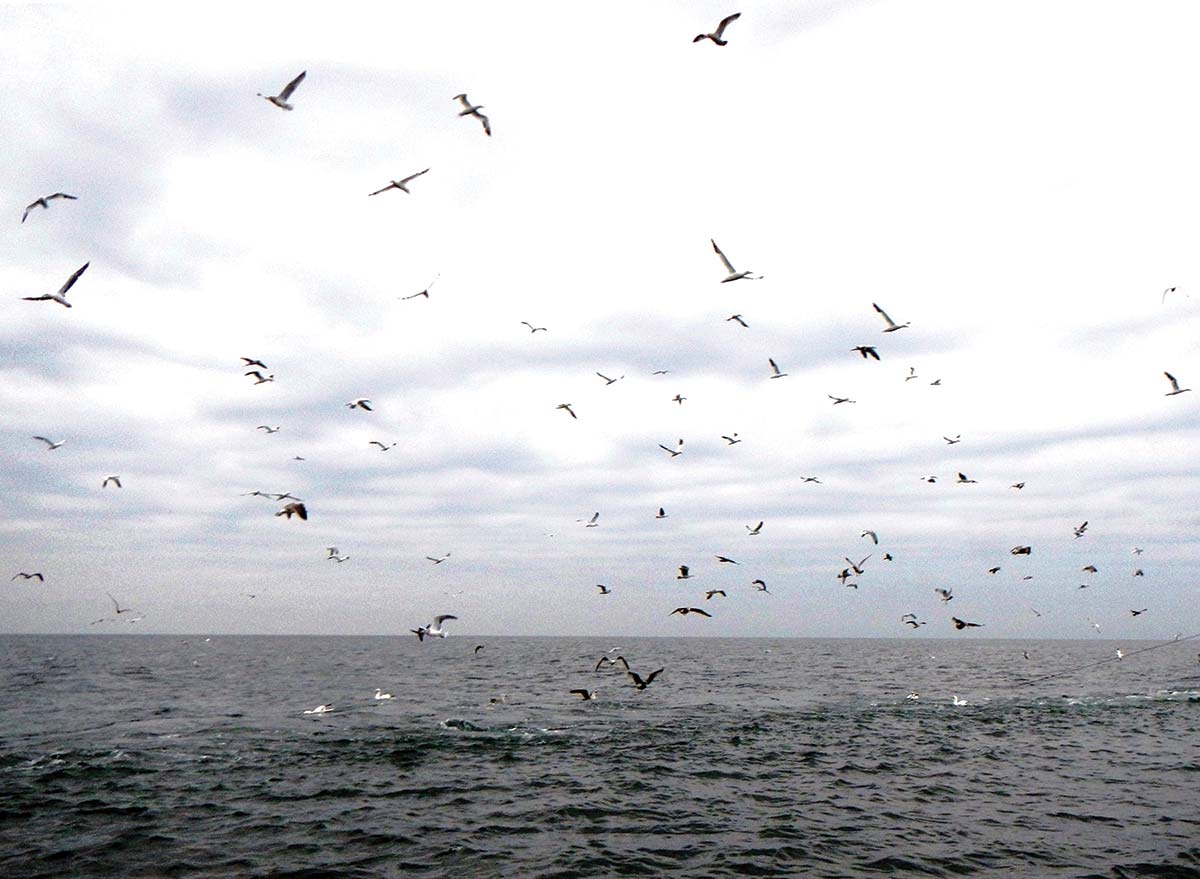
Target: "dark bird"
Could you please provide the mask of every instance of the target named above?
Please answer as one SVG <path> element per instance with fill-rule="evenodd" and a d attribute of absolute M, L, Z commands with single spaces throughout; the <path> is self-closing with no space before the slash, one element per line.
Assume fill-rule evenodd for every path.
<path fill-rule="evenodd" d="M 369 196 L 377 195 L 392 189 L 399 189 L 407 194 L 411 194 L 407 186 L 409 182 L 426 173 L 431 169 L 428 168 L 397 181 L 393 180 L 386 186 L 369 194 Z"/>
<path fill-rule="evenodd" d="M 473 654 L 478 654 L 479 651 L 483 649 L 485 645 L 476 645 L 473 650 Z"/>
<path fill-rule="evenodd" d="M 916 629 L 922 626 L 926 625 L 926 621 L 920 621 L 913 619 L 904 621 L 906 625 L 908 625 L 914 629 Z"/>
<path fill-rule="evenodd" d="M 1098 569 L 1094 565 L 1090 564 L 1081 568 L 1082 571 L 1092 573 L 1097 573 Z"/>
<path fill-rule="evenodd" d="M 671 400 L 678 403 L 677 404 L 681 405 L 687 398 L 677 393 Z"/>
<path fill-rule="evenodd" d="M 110 599 L 114 605 L 115 612 L 119 615 L 125 613 L 132 611 L 129 607 L 122 608 L 117 600 L 110 593 L 106 592 L 106 594 Z"/>
<path fill-rule="evenodd" d="M 629 665 L 626 659 L 623 656 L 619 655 L 611 659 L 606 656 L 602 656 L 596 664 L 594 671 L 599 671 L 602 666 L 607 665 L 615 665 L 619 663 L 623 665 L 628 673 L 629 669 Z"/>
<path fill-rule="evenodd" d="M 661 668 L 650 673 L 644 680 L 636 673 L 630 670 L 626 674 L 631 678 L 637 690 L 642 691 L 665 669 Z"/>
<path fill-rule="evenodd" d="M 733 436 L 723 435 L 720 437 L 726 441 L 728 445 L 733 445 L 742 442 L 737 433 L 736 432 L 731 435 Z"/>
<path fill-rule="evenodd" d="M 612 378 L 596 371 L 596 375 L 602 378 L 605 382 L 606 386 L 611 385 L 624 378 L 624 375 L 620 376 L 617 378 Z"/>
<path fill-rule="evenodd" d="M 577 419 L 577 416 L 574 412 L 569 403 L 561 403 L 554 408 L 564 410 L 574 419 Z"/>
<path fill-rule="evenodd" d="M 1026 545 L 1018 545 L 1009 550 L 1011 555 L 1030 555 L 1032 551 L 1031 547 Z"/>
<path fill-rule="evenodd" d="M 694 613 L 707 617 L 711 617 L 712 615 L 702 609 L 685 607 L 678 607 L 668 615 L 680 614 L 685 616 L 689 614 Z"/>
<path fill-rule="evenodd" d="M 741 325 L 742 327 L 747 328 L 748 324 L 744 320 L 741 314 L 734 314 L 727 318 L 726 317 L 726 322 L 733 321 Z"/>
<path fill-rule="evenodd" d="M 763 580 L 759 579 L 754 579 L 751 583 L 758 591 L 770 594 L 766 584 Z"/>
<path fill-rule="evenodd" d="M 957 483 L 962 484 L 972 484 L 977 483 L 977 480 L 969 478 L 960 471 L 957 475 Z"/>
<path fill-rule="evenodd" d="M 38 198 L 27 206 L 24 210 L 21 222 L 24 223 L 31 211 L 35 208 L 40 207 L 48 210 L 50 201 L 60 199 L 77 200 L 76 196 L 70 195 L 62 192 L 58 192 L 47 196 Z"/>
<path fill-rule="evenodd" d="M 1015 483 L 1009 486 L 1015 489 L 1020 490 L 1024 488 L 1026 483 L 1023 481 L 1021 482 Z"/>
<path fill-rule="evenodd" d="M 689 565 L 680 565 L 678 569 L 677 579 L 687 579 L 691 578 Z"/>
<path fill-rule="evenodd" d="M 840 397 L 832 395 L 827 395 L 829 399 L 833 400 L 833 405 L 836 405 L 844 403 L 856 403 L 856 401 L 849 398 Z"/>
<path fill-rule="evenodd" d="M 308 516 L 305 504 L 300 502 L 293 502 L 287 504 L 274 515 L 279 516 L 285 516 L 290 520 L 293 514 L 297 515 L 302 520 L 307 520 Z"/>
<path fill-rule="evenodd" d="M 1131 615 L 1135 617 L 1144 613 L 1148 610 L 1148 608 L 1144 608 L 1139 610 L 1133 609 L 1130 610 Z"/>
<path fill-rule="evenodd" d="M 860 575 L 864 573 L 863 569 L 861 567 L 862 564 L 872 556 L 870 554 L 862 559 L 857 563 L 853 562 L 850 558 L 844 556 L 844 559 L 850 566 L 854 573 Z"/>
<path fill-rule="evenodd" d="M 961 433 L 954 438 L 950 438 L 944 435 L 943 438 L 947 444 L 956 444 L 961 442 Z"/>
<path fill-rule="evenodd" d="M 264 369 L 268 368 L 266 364 L 259 359 L 244 357 L 239 358 L 242 359 L 244 368 L 257 367 Z"/>
<path fill-rule="evenodd" d="M 278 95 L 273 96 L 269 96 L 259 93 L 256 95 L 264 98 L 274 105 L 284 110 L 291 111 L 294 107 L 287 102 L 291 95 L 304 79 L 306 75 L 306 71 L 302 71 L 282 89 Z"/>
<path fill-rule="evenodd" d="M 583 688 L 579 688 L 568 691 L 572 694 L 578 695 L 585 701 L 594 700 L 596 697 L 596 693 Z"/>
<path fill-rule="evenodd" d="M 863 359 L 873 358 L 877 361 L 881 360 L 875 346 L 856 346 L 850 350 L 860 353 Z"/>
<path fill-rule="evenodd" d="M 71 303 L 67 301 L 66 294 L 90 265 L 90 261 L 75 271 L 59 289 L 55 294 L 44 294 L 36 297 L 32 296 L 22 297 L 24 301 L 54 301 L 68 308 L 72 307 Z"/>
<path fill-rule="evenodd" d="M 965 621 L 953 616 L 951 620 L 957 630 L 972 627 L 982 627 L 983 624 Z"/>
<path fill-rule="evenodd" d="M 988 569 L 988 573 L 993 575 L 997 573 L 1001 569 L 998 565 Z"/>
<path fill-rule="evenodd" d="M 430 297 L 429 291 L 440 277 L 440 273 L 428 284 L 426 288 L 416 293 L 398 298 L 402 300 L 408 300 L 422 297 L 428 300 Z"/>
<path fill-rule="evenodd" d="M 596 588 L 599 590 L 599 594 L 603 595 L 607 595 L 611 593 L 611 589 L 601 584 L 597 584 Z"/>
<path fill-rule="evenodd" d="M 673 458 L 679 456 L 682 452 L 683 439 L 679 439 L 677 442 L 677 447 L 674 449 L 660 443 L 658 447 L 669 453 L 668 454 Z"/>
<path fill-rule="evenodd" d="M 445 638 L 446 634 L 442 627 L 445 620 L 458 620 L 456 616 L 448 614 L 435 616 L 432 623 L 410 630 L 414 634 L 418 636 L 419 641 L 423 641 L 424 637 L 434 637 Z"/>
<path fill-rule="evenodd" d="M 711 600 L 714 595 L 719 595 L 723 597 L 727 597 L 725 590 L 716 589 L 706 591 L 705 596 L 706 600 Z"/>
<path fill-rule="evenodd" d="M 102 488 L 107 487 L 110 483 L 114 484 L 117 488 L 121 488 L 122 486 L 119 476 L 110 475 L 105 477 L 102 483 Z"/>
<path fill-rule="evenodd" d="M 668 517 L 664 509 L 666 508 L 660 507 L 655 517 L 657 519 L 663 519 Z"/>
<path fill-rule="evenodd" d="M 721 555 L 716 555 L 715 557 L 718 562 L 723 563 L 738 564 L 738 562 L 732 559 L 725 557 Z"/>
<path fill-rule="evenodd" d="M 728 25 L 740 17 L 740 12 L 727 16 L 721 20 L 714 32 L 698 34 L 693 39 L 693 43 L 700 42 L 706 39 L 710 40 L 715 44 L 719 46 L 724 46 L 728 43 L 723 37 L 723 32 Z"/>
<path fill-rule="evenodd" d="M 20 578 L 28 580 L 31 579 L 36 579 L 41 582 L 44 582 L 44 577 L 42 573 L 38 572 L 26 573 L 28 572 L 19 572 L 10 579 L 14 580 Z"/>

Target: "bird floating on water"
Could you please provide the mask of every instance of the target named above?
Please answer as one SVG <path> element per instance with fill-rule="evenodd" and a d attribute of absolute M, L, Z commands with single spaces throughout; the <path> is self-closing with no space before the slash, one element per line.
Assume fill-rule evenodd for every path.
<path fill-rule="evenodd" d="M 45 209 L 49 209 L 49 202 L 55 200 L 60 199 L 77 200 L 77 196 L 72 195 L 62 192 L 57 192 L 50 195 L 39 198 L 25 207 L 21 221 L 23 224 L 32 210 L 38 207 Z"/>
<path fill-rule="evenodd" d="M 318 715 L 332 712 L 334 708 L 332 704 L 321 704 L 312 709 L 308 709 L 303 712 L 306 715 Z"/>
<path fill-rule="evenodd" d="M 66 298 L 67 293 L 79 278 L 86 270 L 90 266 L 90 261 L 75 271 L 59 289 L 55 294 L 44 294 L 40 296 L 31 296 L 21 297 L 26 301 L 52 301 L 57 302 L 61 305 L 69 308 L 73 306 Z"/>
<path fill-rule="evenodd" d="M 304 79 L 306 75 L 306 71 L 302 71 L 281 90 L 278 95 L 270 96 L 257 92 L 257 96 L 262 97 L 277 107 L 284 110 L 289 111 L 293 110 L 293 106 L 288 101 L 292 94 Z"/>
<path fill-rule="evenodd" d="M 386 186 L 369 194 L 369 197 L 377 195 L 392 189 L 396 189 L 404 192 L 407 194 L 411 194 L 407 186 L 408 183 L 431 170 L 427 167 L 426 169 L 406 177 L 398 181 L 393 180 Z"/>
<path fill-rule="evenodd" d="M 382 692 L 380 688 L 377 688 L 375 692 L 374 699 L 377 700 L 387 700 L 394 699 L 394 696 L 391 694 Z"/>
<path fill-rule="evenodd" d="M 740 17 L 740 11 L 727 16 L 720 21 L 716 29 L 711 33 L 703 33 L 696 35 L 693 39 L 693 43 L 700 42 L 707 39 L 711 41 L 718 46 L 724 46 L 728 43 L 723 37 L 723 33 L 728 25 Z"/>

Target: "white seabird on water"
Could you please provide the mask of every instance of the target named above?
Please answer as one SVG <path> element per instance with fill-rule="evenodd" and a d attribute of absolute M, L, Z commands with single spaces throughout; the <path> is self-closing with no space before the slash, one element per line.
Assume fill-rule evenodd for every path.
<path fill-rule="evenodd" d="M 375 692 L 374 699 L 377 700 L 387 700 L 394 699 L 393 695 L 389 693 L 385 693 L 378 687 Z"/>
<path fill-rule="evenodd" d="M 423 641 L 425 637 L 431 637 L 446 638 L 446 633 L 442 627 L 445 620 L 458 620 L 456 616 L 448 614 L 434 616 L 434 621 L 425 626 L 420 626 L 416 629 L 409 630 L 413 633 L 417 635 L 419 640 Z"/>
<path fill-rule="evenodd" d="M 756 276 L 747 271 L 737 271 L 713 239 L 709 239 L 714 251 L 718 255 L 728 274 L 720 283 L 726 283 L 742 279 L 762 279 L 761 275 Z"/>
<path fill-rule="evenodd" d="M 257 92 L 257 96 L 262 97 L 277 107 L 284 110 L 289 111 L 293 110 L 293 106 L 288 101 L 292 94 L 304 79 L 306 75 L 306 71 L 302 71 L 281 90 L 278 95 L 270 96 Z"/>
<path fill-rule="evenodd" d="M 24 223 L 32 210 L 38 207 L 45 209 L 49 209 L 49 202 L 53 200 L 60 199 L 77 200 L 77 196 L 72 195 L 62 192 L 57 192 L 50 195 L 38 198 L 27 206 L 24 210 L 21 222 Z"/>
<path fill-rule="evenodd" d="M 471 103 L 465 93 L 461 93 L 453 97 L 465 108 L 457 114 L 460 116 L 473 116 L 479 119 L 483 127 L 485 134 L 490 137 L 492 134 L 488 117 L 480 112 L 484 105 L 475 105 Z"/>
<path fill-rule="evenodd" d="M 312 709 L 308 709 L 303 712 L 306 715 L 315 715 L 324 714 L 332 712 L 334 708 L 332 704 L 321 704 Z"/>
<path fill-rule="evenodd" d="M 700 42 L 706 39 L 711 41 L 718 46 L 724 46 L 728 43 L 723 37 L 724 31 L 728 25 L 739 18 L 741 13 L 737 12 L 725 17 L 719 23 L 716 29 L 711 33 L 704 33 L 696 35 L 693 39 L 693 43 Z"/>
<path fill-rule="evenodd" d="M 427 168 L 422 171 L 410 175 L 398 181 L 393 180 L 386 186 L 373 192 L 369 193 L 368 197 L 377 195 L 392 189 L 401 190 L 407 194 L 411 194 L 407 186 L 408 183 L 431 170 Z"/>
<path fill-rule="evenodd" d="M 54 301 L 68 308 L 73 306 L 66 298 L 67 293 L 79 278 L 86 270 L 90 266 L 90 261 L 75 271 L 59 289 L 55 294 L 44 294 L 40 296 L 31 296 L 21 297 L 26 301 Z"/>

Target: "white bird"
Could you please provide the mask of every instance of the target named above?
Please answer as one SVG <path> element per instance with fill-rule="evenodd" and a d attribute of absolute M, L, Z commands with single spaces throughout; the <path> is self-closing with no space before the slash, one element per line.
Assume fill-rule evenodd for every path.
<path fill-rule="evenodd" d="M 432 637 L 445 638 L 446 634 L 442 627 L 445 620 L 458 620 L 456 616 L 448 614 L 443 614 L 435 617 L 432 623 L 425 626 L 420 626 L 416 629 L 410 630 L 413 633 L 417 635 L 419 640 L 423 641 L 424 637 Z"/>
<path fill-rule="evenodd" d="M 667 446 L 660 443 L 659 447 L 668 453 L 673 458 L 682 454 L 683 439 L 678 439 L 676 448 L 672 449 Z"/>
<path fill-rule="evenodd" d="M 255 385 L 275 381 L 275 377 L 273 373 L 265 376 L 258 370 L 254 370 L 244 373 L 244 376 L 252 376 L 256 379 L 254 383 Z"/>
<path fill-rule="evenodd" d="M 751 536 L 756 536 L 760 534 L 764 523 L 762 520 L 757 525 L 752 527 L 749 525 L 745 526 Z"/>
<path fill-rule="evenodd" d="M 394 699 L 393 695 L 389 693 L 385 693 L 378 687 L 375 692 L 374 699 L 377 700 L 387 700 Z"/>
<path fill-rule="evenodd" d="M 771 379 L 774 379 L 787 376 L 788 374 L 781 371 L 777 364 L 772 358 L 767 358 L 772 371 Z"/>
<path fill-rule="evenodd" d="M 429 291 L 440 277 L 440 273 L 421 291 L 407 296 L 397 297 L 402 300 L 408 300 L 422 297 L 429 299 Z"/>
<path fill-rule="evenodd" d="M 255 429 L 265 431 L 268 435 L 280 431 L 281 427 L 279 426 L 259 425 Z"/>
<path fill-rule="evenodd" d="M 357 408 L 367 411 L 373 411 L 370 400 L 366 398 L 356 398 L 344 404 L 348 408 L 352 409 Z"/>
<path fill-rule="evenodd" d="M 399 189 L 407 194 L 411 194 L 407 186 L 409 182 L 428 172 L 431 169 L 427 168 L 423 170 L 397 181 L 393 180 L 386 186 L 369 194 L 369 197 L 383 193 L 391 189 Z"/>
<path fill-rule="evenodd" d="M 102 483 L 102 488 L 106 488 L 110 483 L 114 484 L 117 488 L 121 488 L 122 486 L 119 476 L 114 475 L 110 475 L 105 477 Z"/>
<path fill-rule="evenodd" d="M 397 445 L 396 441 L 390 444 L 386 444 L 380 441 L 374 440 L 369 442 L 370 445 L 374 445 L 379 447 L 381 451 L 387 451 L 396 446 Z"/>
<path fill-rule="evenodd" d="M 447 560 L 451 556 L 451 552 L 448 551 L 444 556 L 440 557 L 436 557 L 426 556 L 425 558 L 435 564 L 440 564 Z"/>
<path fill-rule="evenodd" d="M 729 15 L 722 19 L 714 32 L 698 34 L 693 39 L 693 43 L 699 42 L 706 39 L 711 40 L 716 46 L 724 46 L 728 43 L 723 37 L 723 32 L 728 25 L 740 17 L 740 12 Z"/>
<path fill-rule="evenodd" d="M 1168 372 L 1164 372 L 1164 374 L 1170 382 L 1172 389 L 1171 391 L 1166 393 L 1165 395 L 1170 396 L 1179 394 L 1190 391 L 1190 388 L 1180 388 L 1178 383 L 1174 376 Z"/>
<path fill-rule="evenodd" d="M 606 386 L 608 386 L 624 378 L 626 376 L 622 375 L 617 378 L 611 378 L 601 373 L 597 372 L 596 371 L 596 375 L 602 378 L 605 382 Z"/>
<path fill-rule="evenodd" d="M 318 715 L 332 712 L 334 708 L 332 704 L 321 704 L 312 709 L 308 709 L 303 712 L 306 715 Z"/>
<path fill-rule="evenodd" d="M 282 89 L 278 95 L 270 96 L 257 92 L 257 96 L 262 97 L 281 109 L 291 111 L 294 107 L 287 101 L 306 76 L 306 71 L 302 71 Z"/>
<path fill-rule="evenodd" d="M 875 545 L 878 545 L 878 537 L 876 532 L 872 530 L 865 530 L 861 532 L 860 537 L 870 537 Z"/>
<path fill-rule="evenodd" d="M 63 199 L 76 200 L 78 197 L 61 192 L 56 193 L 43 197 L 38 198 L 27 206 L 24 210 L 21 222 L 24 223 L 31 211 L 37 207 L 48 209 L 50 200 Z"/>
<path fill-rule="evenodd" d="M 967 700 L 961 699 L 956 695 L 953 698 L 952 704 L 955 706 L 964 706 L 968 704 Z"/>
<path fill-rule="evenodd" d="M 756 276 L 752 275 L 749 271 L 744 271 L 740 272 L 736 270 L 714 240 L 710 239 L 714 251 L 715 251 L 729 274 L 720 283 L 725 283 L 742 279 L 761 279 L 762 275 Z"/>
<path fill-rule="evenodd" d="M 600 514 L 597 510 L 588 521 L 584 527 L 598 527 L 598 519 Z"/>
<path fill-rule="evenodd" d="M 882 332 L 891 332 L 908 327 L 911 323 L 896 324 L 885 311 L 876 304 L 872 303 L 874 308 L 884 319 L 887 325 Z"/>
<path fill-rule="evenodd" d="M 46 294 L 39 296 L 33 296 L 21 297 L 26 301 L 54 301 L 68 308 L 72 307 L 71 303 L 67 301 L 66 294 L 84 272 L 90 266 L 90 261 L 75 271 L 59 289 L 55 294 Z"/>
<path fill-rule="evenodd" d="M 48 450 L 54 450 L 62 446 L 66 441 L 65 439 L 57 442 L 51 440 L 45 437 L 36 435 L 31 438 L 46 443 Z"/>
<path fill-rule="evenodd" d="M 483 105 L 473 105 L 469 100 L 465 92 L 455 96 L 453 100 L 458 100 L 464 108 L 458 115 L 460 116 L 473 116 L 479 119 L 487 136 L 491 136 L 490 122 L 487 116 L 479 112 L 483 107 Z"/>

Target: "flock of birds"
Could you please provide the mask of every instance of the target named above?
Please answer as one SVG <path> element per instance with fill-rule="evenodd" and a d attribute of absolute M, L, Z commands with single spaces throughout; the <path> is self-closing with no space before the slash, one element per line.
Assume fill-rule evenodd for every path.
<path fill-rule="evenodd" d="M 666 615 L 710 620 L 715 615 L 709 609 L 728 597 L 726 588 L 703 589 L 703 599 L 674 606 Z M 306 501 L 290 493 L 257 490 L 245 493 L 282 503 L 275 516 L 304 522 L 310 517 Z M 622 656 L 604 657 L 596 664 L 595 671 L 622 666 L 635 690 L 644 691 L 665 671 L 661 667 L 641 677 Z M 91 265 L 85 261 L 55 292 L 21 297 L 26 301 L 55 303 L 68 309 L 74 305 L 67 297 Z M 875 551 L 855 560 L 847 553 L 835 576 L 844 588 L 857 589 L 867 570 L 866 563 L 875 557 Z M 737 268 L 713 238 L 709 242 L 724 272 L 720 284 L 763 279 L 763 275 Z M 274 95 L 257 94 L 279 110 L 294 111 L 293 99 L 308 74 L 303 70 Z M 257 386 L 276 382 L 276 376 L 262 359 L 242 356 L 243 376 Z M 410 630 L 420 641 L 446 638 L 445 623 L 459 618 L 445 612 Z M 486 137 L 492 137 L 491 120 L 464 92 L 451 98 L 459 104 L 458 116 L 478 120 Z M 368 194 L 370 198 L 394 191 L 412 196 L 410 185 L 431 171 L 428 167 L 391 181 Z M 74 194 L 56 192 L 36 199 L 23 209 L 21 224 L 36 210 L 49 211 L 52 204 L 79 200 Z M 736 13 L 723 18 L 712 32 L 695 35 L 693 43 L 709 42 L 719 47 L 727 45 L 726 31 L 741 15 Z M 113 611 L 93 621 L 92 625 L 124 619 L 133 623 L 144 618 L 106 592 Z M 870 303 L 881 324 L 880 333 L 892 334 L 912 327 L 911 321 L 898 322 L 878 303 Z M 881 363 L 880 345 L 863 343 L 848 349 L 865 361 Z M 773 381 L 787 378 L 789 374 L 773 357 L 766 358 L 765 378 Z M 369 397 L 357 397 L 345 403 L 345 408 L 369 414 L 375 409 Z M 948 622 L 957 631 L 984 627 L 986 623 L 950 615 Z M 685 440 L 679 437 L 673 444 L 658 444 L 671 460 L 685 454 Z M 899 624 L 915 631 L 928 623 L 914 611 L 903 614 Z M 34 434 L 32 438 L 52 452 L 61 448 L 67 441 Z M 1163 372 L 1170 388 L 1166 397 L 1190 392 L 1169 372 Z M 772 595 L 763 577 L 756 577 L 746 582 L 750 589 L 762 595 Z M 572 402 L 560 402 L 554 407 L 576 422 L 581 417 Z M 679 564 L 675 578 L 684 582 L 696 577 L 690 564 Z M 45 582 L 42 571 L 19 571 L 12 578 Z M 827 394 L 833 406 L 854 405 L 857 401 L 847 395 Z M 943 607 L 954 599 L 952 589 L 938 587 L 934 591 Z M 577 687 L 568 692 L 588 702 L 596 698 L 596 691 Z M 123 488 L 120 475 L 107 475 L 100 488 Z M 766 521 L 745 524 L 748 537 L 761 535 Z M 1012 557 L 1031 556 L 1033 547 L 1021 544 L 1010 549 Z M 327 559 L 339 564 L 351 558 L 328 546 Z M 741 563 L 728 555 L 715 554 L 717 565 L 737 566 Z M 423 290 L 400 299 L 429 298 L 436 277 Z M 859 537 L 870 539 L 874 547 L 881 547 L 878 531 L 867 529 Z M 269 436 L 282 430 L 280 425 L 261 424 L 254 428 Z M 735 313 L 725 319 L 743 328 L 750 327 L 743 314 Z M 369 444 L 386 453 L 397 443 L 371 439 Z M 596 371 L 607 387 L 626 378 Z M 720 436 L 730 447 L 743 441 L 736 431 Z M 452 556 L 449 551 L 439 556 L 424 556 L 433 565 L 442 565 Z M 531 335 L 547 331 L 547 327 L 521 320 Z M 600 527 L 600 511 L 582 521 L 587 528 Z M 978 483 L 960 470 L 954 480 L 959 485 Z M 334 710 L 332 705 L 322 704 L 304 714 L 325 714 Z M 1082 538 L 1089 527 L 1086 521 L 1074 529 L 1074 539 Z M 883 563 L 894 562 L 893 551 L 877 550 Z M 962 443 L 962 434 L 942 437 L 949 446 Z M 611 596 L 613 588 L 597 583 L 598 596 Z M 671 401 L 682 407 L 688 397 L 677 393 Z M 377 688 L 374 698 L 381 701 L 393 698 Z M 1089 563 L 1080 570 L 1094 575 L 1099 568 Z M 918 379 L 915 368 L 910 367 L 905 382 Z M 805 476 L 805 483 L 822 484 L 819 476 Z M 655 519 L 667 519 L 665 507 L 659 507 Z M 990 576 L 1000 572 L 1000 564 L 986 568 Z M 1148 612 L 1143 608 L 1130 610 L 1134 618 Z M 1026 486 L 1023 481 L 1010 484 L 1018 492 Z M 928 484 L 938 482 L 938 475 L 923 477 Z M 1138 567 L 1132 575 L 1142 577 L 1145 571 Z M 940 377 L 928 384 L 940 387 Z M 668 370 L 657 370 L 654 375 L 665 375 Z M 956 696 L 954 704 L 967 704 Z M 1097 632 L 1100 625 L 1090 622 Z"/>

